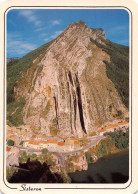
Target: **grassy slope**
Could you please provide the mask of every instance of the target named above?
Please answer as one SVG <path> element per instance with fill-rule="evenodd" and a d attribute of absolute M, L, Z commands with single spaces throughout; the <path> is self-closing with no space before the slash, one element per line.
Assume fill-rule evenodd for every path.
<path fill-rule="evenodd" d="M 23 57 L 18 61 L 13 62 L 9 64 L 8 62 L 7 67 L 7 120 L 9 120 L 13 125 L 17 126 L 23 124 L 22 115 L 22 111 L 25 104 L 25 99 L 22 98 L 22 97 L 18 100 L 14 98 L 14 87 L 16 86 L 16 82 L 20 80 L 21 78 L 21 74 L 29 68 L 31 67 L 33 60 L 35 60 L 38 56 L 40 60 L 41 60 L 50 44 L 52 43 L 50 42 L 49 42 L 34 50 L 29 53 Z M 38 61 L 39 63 L 39 60 Z"/>
<path fill-rule="evenodd" d="M 90 40 L 94 43 L 99 47 L 101 48 L 110 55 L 110 58 L 111 62 L 105 61 L 103 62 L 106 64 L 107 74 L 108 78 L 113 82 L 123 102 L 126 106 L 128 109 L 129 105 L 129 47 L 117 44 L 112 42 L 108 40 L 105 40 L 101 38 L 101 39 L 105 44 L 106 45 L 101 44 L 96 41 L 92 39 Z"/>
<path fill-rule="evenodd" d="M 9 103 L 13 101 L 14 101 L 14 91 L 13 91 L 15 84 L 16 86 L 16 81 L 20 80 L 20 76 L 22 72 L 26 70 L 32 65 L 32 61 L 37 58 L 40 54 L 43 54 L 51 43 L 50 41 L 49 43 L 47 43 L 36 49 L 32 51 L 20 59 L 19 62 L 15 63 L 11 64 L 13 65 L 8 65 L 7 68 L 7 79 L 8 83 L 7 92 L 7 103 Z"/>

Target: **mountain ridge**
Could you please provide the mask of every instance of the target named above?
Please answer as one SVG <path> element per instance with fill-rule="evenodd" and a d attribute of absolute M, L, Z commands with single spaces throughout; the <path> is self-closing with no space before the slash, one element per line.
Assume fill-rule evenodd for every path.
<path fill-rule="evenodd" d="M 123 62 L 121 63 L 126 65 L 126 61 L 128 61 L 127 52 L 123 51 L 126 47 L 119 50 L 119 47 L 107 40 L 104 31 L 101 29 L 90 29 L 84 22 L 80 21 L 77 23 L 73 22 L 54 40 L 41 50 L 39 54 L 34 55 L 35 57 L 31 60 L 27 59 L 31 61 L 25 71 L 19 74 L 19 79 L 15 80 L 12 93 L 14 97 L 9 103 L 8 115 L 7 119 L 13 122 L 16 119 L 17 111 L 22 119 L 21 124 L 28 124 L 32 129 L 45 134 L 48 136 L 53 135 L 55 136 L 66 137 L 74 136 L 79 138 L 91 134 L 91 132 L 110 123 L 128 119 L 128 105 L 124 99 L 124 95 L 128 96 L 127 85 L 125 90 L 121 94 L 122 89 L 126 83 L 125 78 L 128 80 L 128 68 L 126 67 L 126 73 L 123 79 L 124 83 L 118 90 L 119 81 L 115 85 L 116 73 L 114 69 L 114 76 L 110 76 L 109 70 L 112 63 L 112 68 L 117 66 L 113 57 L 114 48 L 120 53 L 120 55 Z M 13 106 L 11 112 L 11 105 L 15 100 L 16 98 L 16 105 Z M 9 85 L 12 78 L 9 78 Z M 22 109 L 17 107 L 22 106 Z M 8 97 L 10 96 L 10 91 Z"/>

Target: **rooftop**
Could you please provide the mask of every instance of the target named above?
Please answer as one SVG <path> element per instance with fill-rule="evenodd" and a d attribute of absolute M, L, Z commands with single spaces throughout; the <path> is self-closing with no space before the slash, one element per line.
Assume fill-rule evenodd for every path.
<path fill-rule="evenodd" d="M 59 142 L 55 139 L 50 139 L 46 142 L 49 143 L 57 143 Z"/>
<path fill-rule="evenodd" d="M 98 132 L 105 132 L 107 130 L 104 129 L 100 129 L 102 130 L 98 130 Z"/>
<path fill-rule="evenodd" d="M 11 147 L 6 147 L 6 151 L 9 152 L 11 149 Z"/>
<path fill-rule="evenodd" d="M 66 144 L 63 142 L 58 142 L 58 145 L 63 146 Z"/>

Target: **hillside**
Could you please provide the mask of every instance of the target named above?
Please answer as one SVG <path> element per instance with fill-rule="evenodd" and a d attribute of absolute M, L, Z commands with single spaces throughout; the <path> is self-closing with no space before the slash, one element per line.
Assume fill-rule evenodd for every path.
<path fill-rule="evenodd" d="M 63 33 L 54 40 L 29 53 L 21 59 L 18 62 L 7 67 L 7 118 L 13 125 L 18 126 L 24 124 L 30 125 L 31 130 L 51 136 L 69 137 L 74 136 L 79 138 L 90 134 L 98 129 L 115 122 L 120 122 L 128 119 L 129 95 L 129 48 L 125 46 L 119 45 L 107 40 L 104 31 L 101 29 L 90 29 L 86 24 L 81 21 L 77 23 L 73 22 L 67 27 Z"/>

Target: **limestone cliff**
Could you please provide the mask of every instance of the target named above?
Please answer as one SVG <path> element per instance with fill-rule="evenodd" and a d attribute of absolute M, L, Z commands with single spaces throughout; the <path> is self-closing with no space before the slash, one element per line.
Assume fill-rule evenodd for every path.
<path fill-rule="evenodd" d="M 32 62 L 28 69 L 20 73 L 20 80 L 17 80 L 14 89 L 14 97 L 17 101 L 22 96 L 25 100 L 25 104 L 23 108 L 22 115 L 24 123 L 31 126 L 32 130 L 36 130 L 49 136 L 53 135 L 56 136 L 60 136 L 64 138 L 72 136 L 79 137 L 79 138 L 85 135 L 90 135 L 92 131 L 97 129 L 103 126 L 116 121 L 125 120 L 128 116 L 128 109 L 123 100 L 123 98 L 118 91 L 118 89 L 113 81 L 107 74 L 107 64 L 110 64 L 112 61 L 110 53 L 106 50 L 108 41 L 103 30 L 101 29 L 90 29 L 86 24 L 80 21 L 78 23 L 72 22 L 59 37 L 52 41 L 44 52 L 39 54 Z"/>

